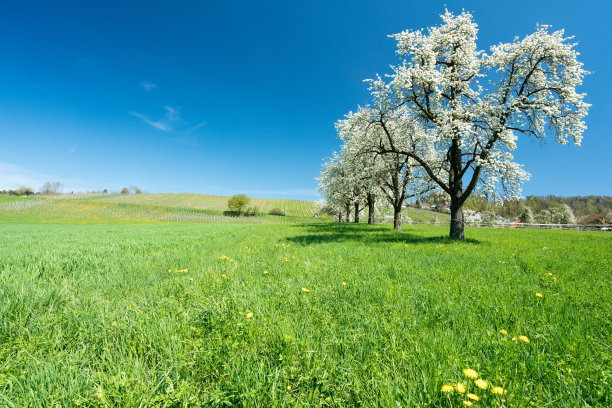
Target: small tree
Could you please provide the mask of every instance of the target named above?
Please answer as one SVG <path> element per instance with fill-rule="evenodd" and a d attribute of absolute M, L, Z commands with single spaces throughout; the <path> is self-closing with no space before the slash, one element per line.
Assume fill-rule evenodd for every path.
<path fill-rule="evenodd" d="M 525 223 L 534 223 L 535 219 L 532 211 L 530 207 L 526 206 L 525 206 L 519 217 L 520 222 Z"/>
<path fill-rule="evenodd" d="M 125 195 L 130 193 L 129 192 L 129 191 L 127 187 L 123 187 L 121 191 L 121 194 Z"/>
<path fill-rule="evenodd" d="M 239 215 L 243 213 L 247 208 L 251 201 L 244 193 L 239 195 L 235 195 L 231 197 L 228 201 L 228 208 L 235 213 Z"/>

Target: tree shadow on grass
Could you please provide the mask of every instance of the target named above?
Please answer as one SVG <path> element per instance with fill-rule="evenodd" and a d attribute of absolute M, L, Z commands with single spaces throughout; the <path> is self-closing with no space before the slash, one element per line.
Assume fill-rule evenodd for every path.
<path fill-rule="evenodd" d="M 343 223 L 323 223 L 319 224 L 299 224 L 292 226 L 305 232 L 307 234 L 288 237 L 285 240 L 304 245 L 322 244 L 333 242 L 350 242 L 383 243 L 426 244 L 448 244 L 452 243 L 463 244 L 482 244 L 479 240 L 470 238 L 462 241 L 452 240 L 447 236 L 424 236 L 422 232 L 408 225 L 404 225 L 402 232 L 394 231 L 391 226 Z"/>

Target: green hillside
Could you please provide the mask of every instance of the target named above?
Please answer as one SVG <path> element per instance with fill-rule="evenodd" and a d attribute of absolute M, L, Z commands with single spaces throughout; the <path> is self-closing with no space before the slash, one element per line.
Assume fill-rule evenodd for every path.
<path fill-rule="evenodd" d="M 118 223 L 164 223 L 187 222 L 256 223 L 274 224 L 330 221 L 330 217 L 320 216 L 315 218 L 316 207 L 315 202 L 283 199 L 251 198 L 250 206 L 257 207 L 258 215 L 253 217 L 236 217 L 227 213 L 227 196 L 192 194 L 145 194 L 129 195 L 87 194 L 65 194 L 63 195 L 19 197 L 11 196 L 0 196 L 0 221 L 99 223 L 107 222 Z M 405 208 L 402 212 L 417 224 L 448 224 L 450 215 L 419 209 Z M 272 216 L 267 213 L 274 208 L 280 208 L 287 216 Z M 380 218 L 378 222 L 393 222 Z M 366 216 L 362 216 L 361 221 L 366 222 Z"/>

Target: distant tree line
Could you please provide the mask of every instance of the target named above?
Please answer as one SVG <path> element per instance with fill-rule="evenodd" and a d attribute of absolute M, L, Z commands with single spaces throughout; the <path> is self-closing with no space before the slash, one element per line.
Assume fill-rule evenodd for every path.
<path fill-rule="evenodd" d="M 517 218 L 524 222 L 549 223 L 572 223 L 576 222 L 585 224 L 596 223 L 612 223 L 612 196 L 577 196 L 565 197 L 549 195 L 545 196 L 530 196 L 520 200 L 511 200 L 498 203 L 490 201 L 483 195 L 473 195 L 466 201 L 465 208 L 482 213 L 493 213 L 507 219 Z"/>
<path fill-rule="evenodd" d="M 44 195 L 57 194 L 62 194 L 64 187 L 61 182 L 46 182 L 36 191 L 33 187 L 27 186 L 22 186 L 16 189 L 8 189 L 0 190 L 0 195 L 27 196 L 38 194 Z M 120 192 L 122 194 L 141 194 L 144 192 L 137 186 L 131 186 L 129 188 L 124 186 Z M 101 191 L 85 191 L 88 193 L 94 193 L 107 194 L 109 193 L 108 189 L 104 189 Z M 118 194 L 118 192 L 111 192 L 111 194 Z"/>

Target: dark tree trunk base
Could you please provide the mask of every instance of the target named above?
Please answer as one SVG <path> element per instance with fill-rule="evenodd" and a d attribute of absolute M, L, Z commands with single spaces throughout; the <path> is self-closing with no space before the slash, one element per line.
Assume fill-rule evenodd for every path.
<path fill-rule="evenodd" d="M 459 206 L 452 202 L 451 203 L 451 215 L 450 232 L 449 237 L 453 239 L 464 240 L 464 223 L 463 210 L 462 206 Z"/>
<path fill-rule="evenodd" d="M 394 230 L 399 231 L 403 230 L 402 229 L 401 210 L 401 206 L 397 207 L 394 207 Z"/>

